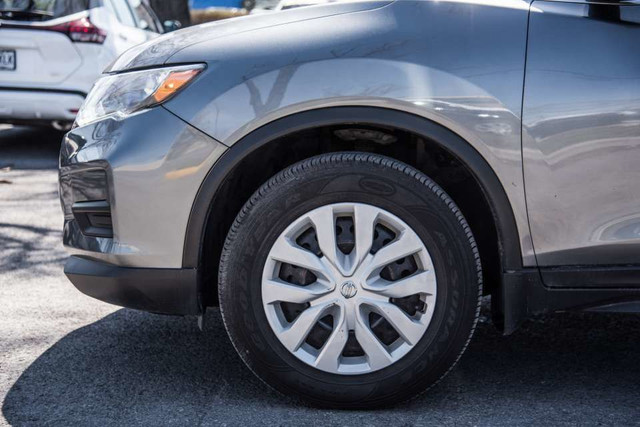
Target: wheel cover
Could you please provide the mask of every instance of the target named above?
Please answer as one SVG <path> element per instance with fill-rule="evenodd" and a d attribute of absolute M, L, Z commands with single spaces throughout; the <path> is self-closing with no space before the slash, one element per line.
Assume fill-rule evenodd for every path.
<path fill-rule="evenodd" d="M 262 279 L 262 300 L 268 324 L 285 348 L 308 365 L 329 373 L 349 375 L 373 372 L 393 364 L 407 354 L 422 338 L 433 316 L 436 299 L 436 276 L 430 255 L 418 235 L 400 218 L 381 208 L 359 203 L 341 203 L 323 206 L 304 214 L 287 227 L 276 240 L 267 256 Z"/>

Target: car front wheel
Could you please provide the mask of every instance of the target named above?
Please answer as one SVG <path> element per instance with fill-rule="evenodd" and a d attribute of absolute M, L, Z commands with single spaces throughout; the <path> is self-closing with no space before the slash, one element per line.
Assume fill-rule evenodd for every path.
<path fill-rule="evenodd" d="M 244 206 L 227 237 L 221 260 L 219 279 L 220 307 L 228 333 L 241 358 L 258 377 L 277 390 L 320 406 L 352 408 L 386 405 L 405 400 L 433 385 L 449 371 L 465 349 L 477 321 L 482 282 L 479 255 L 470 228 L 455 204 L 439 186 L 412 167 L 384 156 L 362 153 L 334 153 L 311 158 L 289 167 L 264 184 Z"/>

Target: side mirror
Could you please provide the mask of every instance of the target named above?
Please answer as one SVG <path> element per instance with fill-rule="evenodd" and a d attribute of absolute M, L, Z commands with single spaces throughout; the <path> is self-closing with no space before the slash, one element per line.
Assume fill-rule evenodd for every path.
<path fill-rule="evenodd" d="M 181 22 L 176 20 L 167 20 L 163 22 L 163 26 L 165 33 L 174 31 L 180 29 L 182 26 Z"/>
<path fill-rule="evenodd" d="M 147 21 L 143 19 L 142 18 L 139 22 L 138 27 L 143 30 L 147 30 L 149 29 L 149 25 Z"/>

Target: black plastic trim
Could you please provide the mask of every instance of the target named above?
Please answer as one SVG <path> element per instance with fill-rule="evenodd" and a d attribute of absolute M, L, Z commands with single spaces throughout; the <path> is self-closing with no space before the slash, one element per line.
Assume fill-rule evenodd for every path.
<path fill-rule="evenodd" d="M 616 267 L 606 268 L 607 272 L 603 273 L 604 268 L 594 267 L 585 267 L 580 271 L 576 271 L 573 278 L 564 273 L 561 278 L 563 284 L 582 283 L 582 287 L 575 287 L 553 288 L 545 286 L 542 280 L 541 272 L 536 269 L 526 269 L 504 273 L 500 290 L 497 294 L 493 295 L 492 306 L 496 323 L 507 334 L 513 333 L 529 316 L 564 310 L 610 311 L 617 312 L 623 311 L 632 313 L 634 309 L 640 310 L 640 287 L 631 288 L 625 285 L 629 280 L 628 271 L 623 267 Z M 582 279 L 590 277 L 594 278 L 591 283 L 609 284 L 616 287 L 584 287 Z"/>
<path fill-rule="evenodd" d="M 640 288 L 640 266 L 603 266 L 599 267 L 587 266 L 573 266 L 569 267 L 543 268 L 540 270 L 544 284 L 551 288 Z"/>
<path fill-rule="evenodd" d="M 207 69 L 208 65 L 206 62 L 179 62 L 165 63 L 153 64 L 129 68 L 112 71 L 110 66 L 117 61 L 114 60 L 114 62 L 108 66 L 102 73 L 110 75 L 124 74 L 132 72 L 142 71 L 171 68 L 185 66 L 197 65 L 201 65 L 205 66 L 200 71 L 203 72 Z M 168 102 L 168 99 L 162 102 Z M 194 77 L 197 78 L 198 76 Z"/>
<path fill-rule="evenodd" d="M 401 111 L 375 107 L 332 107 L 299 113 L 279 119 L 257 129 L 237 142 L 218 160 L 201 185 L 192 208 L 187 227 L 183 257 L 183 268 L 197 268 L 207 220 L 212 210 L 212 200 L 227 176 L 244 158 L 255 150 L 282 136 L 295 132 L 316 127 L 348 123 L 353 124 L 364 124 L 395 127 L 418 134 L 437 143 L 461 160 L 469 169 L 480 184 L 488 200 L 497 224 L 503 270 L 518 270 L 522 268 L 522 260 L 519 237 L 513 212 L 503 187 L 492 169 L 483 157 L 465 140 L 450 130 L 425 118 Z"/>
<path fill-rule="evenodd" d="M 122 267 L 77 256 L 71 256 L 65 264 L 64 272 L 77 289 L 87 295 L 105 302 L 125 307 L 163 314 L 188 315 L 201 313 L 197 292 L 197 271 L 193 269 L 166 269 L 132 268 Z"/>
<path fill-rule="evenodd" d="M 72 210 L 74 217 L 78 223 L 82 233 L 87 236 L 113 238 L 113 229 L 111 223 L 111 210 L 109 202 L 104 199 L 99 201 L 91 201 L 75 202 L 72 206 Z"/>

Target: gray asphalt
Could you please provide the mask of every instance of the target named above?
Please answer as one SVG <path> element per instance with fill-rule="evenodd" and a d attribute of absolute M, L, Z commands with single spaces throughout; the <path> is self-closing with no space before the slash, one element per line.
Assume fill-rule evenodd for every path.
<path fill-rule="evenodd" d="M 0 127 L 0 424 L 21 425 L 347 425 L 640 425 L 640 316 L 573 313 L 561 313 L 532 320 L 511 336 L 503 337 L 491 325 L 486 308 L 472 343 L 456 369 L 430 392 L 409 403 L 391 409 L 363 412 L 318 410 L 295 404 L 263 386 L 242 364 L 227 338 L 217 309 L 208 311 L 204 333 L 197 330 L 195 317 L 175 318 L 118 308 L 84 297 L 69 284 L 61 271 L 66 255 L 60 243 L 62 219 L 56 188 L 56 157 L 61 135 L 50 131 Z"/>

